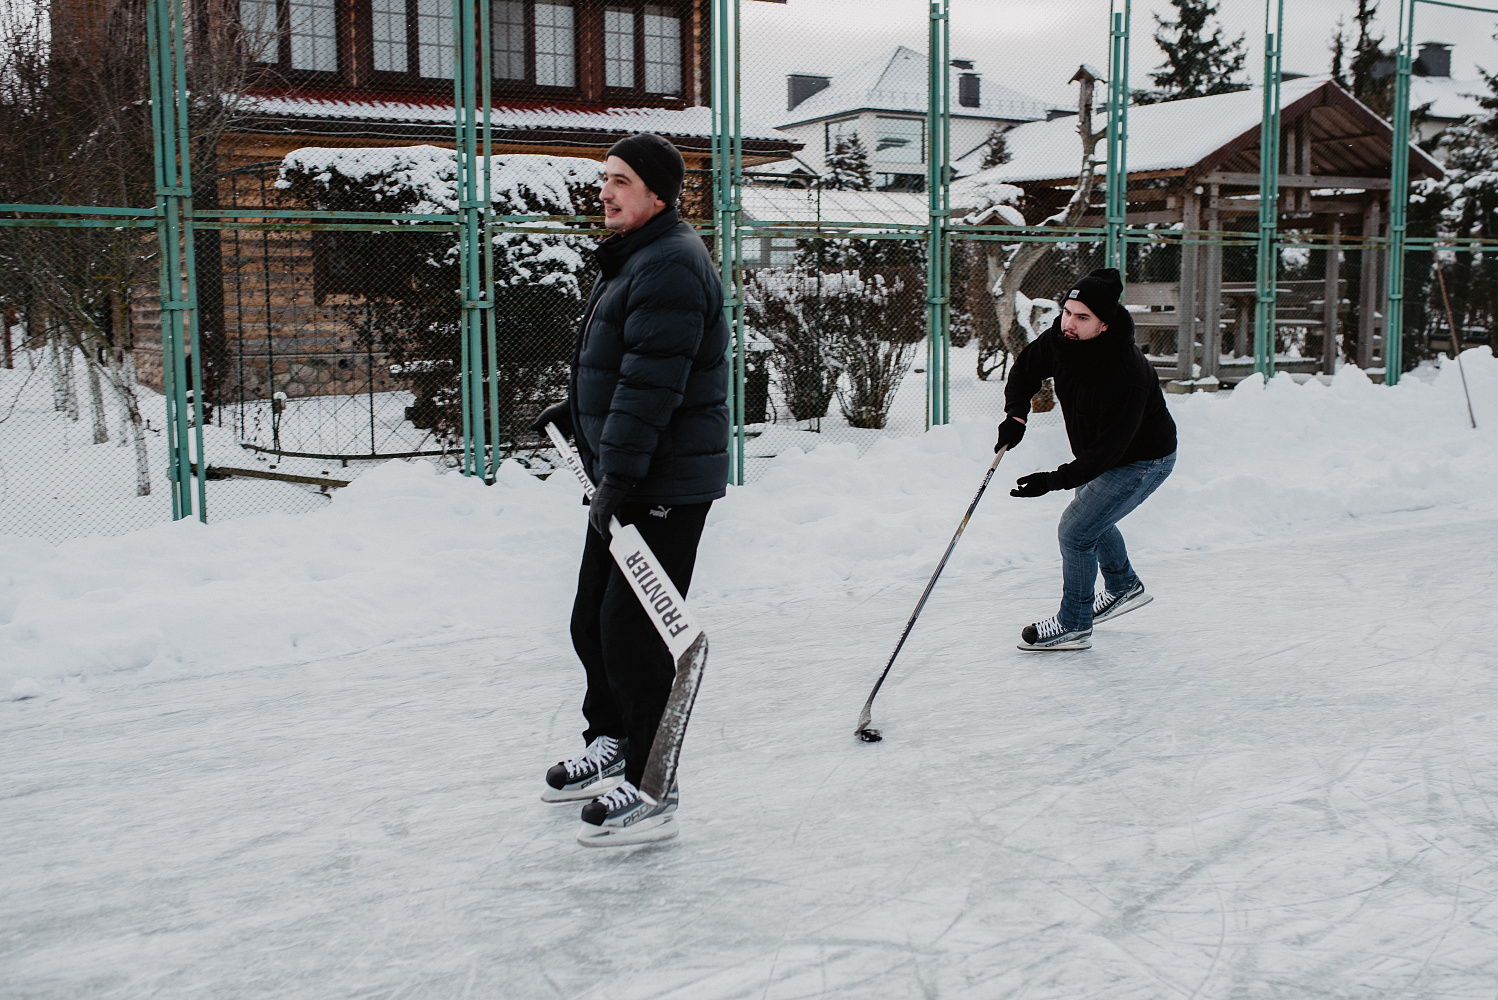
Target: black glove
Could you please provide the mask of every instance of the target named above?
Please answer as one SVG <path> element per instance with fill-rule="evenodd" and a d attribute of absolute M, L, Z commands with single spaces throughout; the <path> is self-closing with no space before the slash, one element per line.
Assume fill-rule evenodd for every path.
<path fill-rule="evenodd" d="M 1054 473 L 1048 472 L 1038 472 L 1017 479 L 1017 488 L 1010 491 L 1012 496 L 1031 498 L 1041 496 L 1057 488 L 1054 482 Z"/>
<path fill-rule="evenodd" d="M 996 455 L 1001 448 L 1012 449 L 1019 444 L 1023 437 L 1026 429 L 1026 424 L 1013 416 L 1008 416 L 998 427 L 998 437 L 994 450 Z"/>
<path fill-rule="evenodd" d="M 547 434 L 545 428 L 548 423 L 555 424 L 564 437 L 571 438 L 575 436 L 572 422 L 569 401 L 563 401 L 547 407 L 530 426 L 530 430 L 543 435 Z"/>
<path fill-rule="evenodd" d="M 590 501 L 588 519 L 590 527 L 607 540 L 610 536 L 610 520 L 616 513 L 635 484 L 633 480 L 607 473 L 596 489 Z"/>

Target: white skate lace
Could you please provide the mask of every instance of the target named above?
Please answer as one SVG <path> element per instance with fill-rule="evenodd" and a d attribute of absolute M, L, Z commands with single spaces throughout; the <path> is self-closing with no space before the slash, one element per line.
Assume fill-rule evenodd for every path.
<path fill-rule="evenodd" d="M 566 762 L 567 771 L 570 778 L 576 778 L 590 772 L 601 774 L 604 762 L 615 755 L 618 745 L 617 740 L 604 736 L 596 739 L 587 747 L 584 754 Z"/>
<path fill-rule="evenodd" d="M 625 781 L 613 790 L 602 796 L 598 799 L 610 813 L 629 805 L 638 798 L 638 792 L 631 782 Z"/>
<path fill-rule="evenodd" d="M 1094 615 L 1100 614 L 1107 609 L 1108 606 L 1116 600 L 1115 596 L 1105 590 L 1096 595 L 1093 608 Z"/>
<path fill-rule="evenodd" d="M 1053 617 L 1037 624 L 1038 639 L 1047 639 L 1062 634 L 1068 630 L 1061 625 L 1056 617 Z"/>

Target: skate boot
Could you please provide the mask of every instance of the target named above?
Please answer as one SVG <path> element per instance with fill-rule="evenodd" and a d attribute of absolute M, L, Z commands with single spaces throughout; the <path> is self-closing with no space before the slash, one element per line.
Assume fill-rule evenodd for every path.
<path fill-rule="evenodd" d="M 600 736 L 591 741 L 582 755 L 553 765 L 546 774 L 547 789 L 542 795 L 542 801 L 555 803 L 593 799 L 613 789 L 623 781 L 627 740 Z"/>
<path fill-rule="evenodd" d="M 1146 594 L 1142 583 L 1137 583 L 1123 594 L 1112 594 L 1105 590 L 1095 596 L 1093 612 L 1093 625 L 1098 624 L 1120 616 L 1145 605 L 1153 600 L 1152 595 Z"/>
<path fill-rule="evenodd" d="M 1091 628 L 1080 630 L 1069 630 L 1060 624 L 1056 616 L 1043 621 L 1026 626 L 1022 631 L 1022 643 L 1016 648 L 1028 651 L 1083 650 L 1091 648 Z"/>
<path fill-rule="evenodd" d="M 679 802 L 679 790 L 674 786 L 660 805 L 652 806 L 642 799 L 636 787 L 625 780 L 618 787 L 584 806 L 581 814 L 582 824 L 578 839 L 581 844 L 592 847 L 621 846 L 667 840 L 677 836 L 675 813 Z"/>

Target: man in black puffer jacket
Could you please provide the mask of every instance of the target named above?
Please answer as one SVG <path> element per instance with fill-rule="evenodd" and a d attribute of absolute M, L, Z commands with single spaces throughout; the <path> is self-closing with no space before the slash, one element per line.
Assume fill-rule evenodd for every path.
<path fill-rule="evenodd" d="M 1015 359 L 1005 389 L 1006 420 L 1000 425 L 997 447 L 1015 447 L 1023 436 L 1031 399 L 1046 378 L 1052 378 L 1075 459 L 1053 471 L 1021 476 L 1011 495 L 1033 498 L 1054 490 L 1076 489 L 1074 498 L 1062 516 L 1058 530 L 1063 566 L 1063 597 L 1056 617 L 1024 627 L 1019 648 L 1026 650 L 1090 649 L 1092 625 L 1134 610 L 1152 600 L 1132 569 L 1117 522 L 1143 502 L 1169 475 L 1175 464 L 1176 427 L 1167 409 L 1155 370 L 1135 345 L 1133 321 L 1119 301 L 1123 286 L 1117 269 L 1096 269 L 1070 287 L 1058 320 Z M 1101 566 L 1105 590 L 1094 595 L 1094 585 Z"/>
<path fill-rule="evenodd" d="M 601 271 L 586 307 L 574 354 L 568 400 L 547 409 L 534 425 L 538 431 L 551 422 L 575 441 L 595 489 L 571 622 L 573 645 L 586 670 L 584 753 L 548 771 L 546 801 L 594 800 L 583 808 L 584 823 L 637 829 L 674 819 L 675 793 L 657 807 L 644 802 L 636 793 L 674 677 L 675 663 L 608 550 L 611 517 L 636 526 L 680 592 L 687 593 L 705 520 L 712 502 L 725 495 L 729 469 L 728 334 L 719 273 L 703 242 L 675 209 L 685 167 L 678 151 L 659 136 L 641 133 L 618 142 L 605 162 L 601 195 L 610 236 L 594 250 Z"/>

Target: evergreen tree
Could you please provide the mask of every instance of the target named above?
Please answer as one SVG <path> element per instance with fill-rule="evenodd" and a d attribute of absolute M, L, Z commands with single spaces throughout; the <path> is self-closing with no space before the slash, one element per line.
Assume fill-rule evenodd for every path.
<path fill-rule="evenodd" d="M 830 190 L 867 191 L 873 190 L 873 176 L 866 151 L 858 135 L 840 137 L 826 160 L 826 170 L 823 181 L 823 188 Z"/>
<path fill-rule="evenodd" d="M 1244 34 L 1230 42 L 1223 38 L 1223 29 L 1216 22 L 1219 6 L 1214 0 L 1169 0 L 1178 13 L 1174 21 L 1154 14 L 1158 28 L 1154 38 L 1167 60 L 1150 78 L 1157 89 L 1134 92 L 1135 103 L 1146 104 L 1234 92 L 1248 89 L 1248 83 L 1234 78 L 1243 72 L 1246 56 Z"/>
<path fill-rule="evenodd" d="M 1013 157 L 1007 146 L 1007 140 L 1004 130 L 996 125 L 986 142 L 987 148 L 982 166 L 982 170 L 1009 163 Z"/>
<path fill-rule="evenodd" d="M 1358 28 L 1350 66 L 1350 89 L 1355 97 L 1384 118 L 1392 117 L 1395 51 L 1383 49 L 1384 36 L 1373 34 L 1372 23 L 1377 13 L 1377 0 L 1357 0 L 1357 11 L 1353 18 Z"/>

